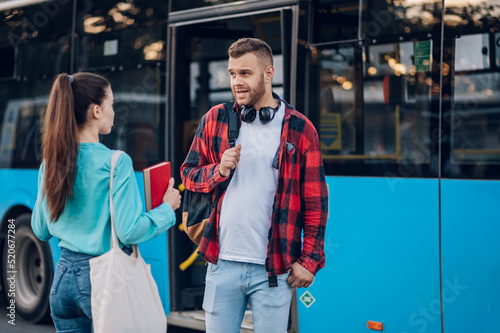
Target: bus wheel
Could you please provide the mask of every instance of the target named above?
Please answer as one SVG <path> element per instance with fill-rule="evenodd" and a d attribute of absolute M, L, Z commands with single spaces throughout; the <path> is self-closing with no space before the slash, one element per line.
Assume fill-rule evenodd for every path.
<path fill-rule="evenodd" d="M 3 281 L 8 301 L 8 305 L 15 304 L 15 314 L 27 321 L 34 323 L 46 320 L 50 318 L 49 304 L 49 297 L 53 274 L 53 268 L 49 245 L 47 242 L 40 241 L 34 234 L 31 227 L 31 213 L 26 213 L 19 216 L 15 219 L 15 228 L 6 230 L 15 230 L 15 234 L 8 232 L 6 237 L 3 251 L 2 270 Z M 9 237 L 10 234 L 16 238 Z M 15 283 L 12 282 L 15 276 Z"/>

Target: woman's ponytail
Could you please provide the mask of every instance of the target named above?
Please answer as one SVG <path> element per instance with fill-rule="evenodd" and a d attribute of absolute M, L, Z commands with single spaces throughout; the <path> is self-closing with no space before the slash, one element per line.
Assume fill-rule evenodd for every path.
<path fill-rule="evenodd" d="M 45 162 L 45 178 L 43 193 L 47 198 L 47 203 L 50 213 L 50 218 L 54 223 L 60 217 L 66 205 L 66 200 L 73 198 L 73 186 L 76 175 L 79 144 L 78 139 L 78 129 L 85 125 L 90 104 L 101 105 L 106 95 L 106 89 L 109 85 L 108 81 L 99 75 L 88 73 L 78 73 L 73 76 L 61 73 L 57 76 L 52 88 L 42 128 L 42 155 Z"/>

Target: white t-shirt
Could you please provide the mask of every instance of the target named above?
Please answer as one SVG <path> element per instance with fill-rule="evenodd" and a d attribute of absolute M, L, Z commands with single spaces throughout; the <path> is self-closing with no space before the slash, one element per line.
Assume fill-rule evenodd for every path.
<path fill-rule="evenodd" d="M 272 121 L 263 125 L 257 117 L 251 124 L 242 121 L 239 134 L 236 144 L 241 144 L 241 151 L 240 160 L 226 191 L 221 208 L 219 230 L 219 241 L 220 247 L 219 258 L 225 260 L 258 264 L 265 264 L 268 241 L 268 235 L 271 224 L 271 217 L 278 177 L 278 170 L 272 166 L 274 158 L 278 150 L 285 107 L 281 101 L 280 107 Z"/>

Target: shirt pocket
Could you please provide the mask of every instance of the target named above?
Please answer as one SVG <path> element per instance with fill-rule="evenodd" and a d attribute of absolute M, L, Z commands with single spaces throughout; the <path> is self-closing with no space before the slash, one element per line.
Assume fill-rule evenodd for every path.
<path fill-rule="evenodd" d="M 282 167 L 285 180 L 288 179 L 292 179 L 295 168 L 295 166 L 297 163 L 297 150 L 295 146 L 291 143 L 290 142 L 286 142 L 283 155 Z"/>
<path fill-rule="evenodd" d="M 57 292 L 58 287 L 65 272 L 66 272 L 67 268 L 58 263 L 56 267 L 55 273 L 54 276 L 53 281 L 50 292 L 51 295 L 55 295 Z"/>

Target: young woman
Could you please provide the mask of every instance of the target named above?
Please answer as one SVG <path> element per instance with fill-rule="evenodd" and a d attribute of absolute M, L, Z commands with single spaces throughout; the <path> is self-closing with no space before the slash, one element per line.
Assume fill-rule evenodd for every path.
<path fill-rule="evenodd" d="M 110 250 L 110 239 L 109 183 L 112 151 L 99 142 L 99 134 L 110 134 L 114 119 L 113 94 L 109 82 L 101 76 L 90 73 L 77 73 L 72 76 L 64 74 L 58 75 L 53 85 L 42 129 L 42 149 L 43 161 L 40 167 L 38 186 L 38 196 L 32 215 L 32 226 L 36 236 L 45 241 L 56 236 L 61 248 L 61 257 L 57 265 L 50 294 L 51 313 L 57 332 L 91 332 L 92 321 L 91 312 L 91 293 L 89 260 Z M 173 188 L 174 182 L 172 178 L 159 207 L 144 213 L 131 159 L 127 154 L 121 154 L 114 173 L 113 198 L 115 209 L 115 228 L 121 244 L 127 253 L 131 252 L 129 245 L 144 242 L 160 234 L 175 224 L 176 218 L 174 212 L 180 205 L 180 192 Z"/>

